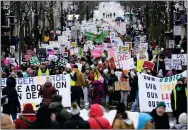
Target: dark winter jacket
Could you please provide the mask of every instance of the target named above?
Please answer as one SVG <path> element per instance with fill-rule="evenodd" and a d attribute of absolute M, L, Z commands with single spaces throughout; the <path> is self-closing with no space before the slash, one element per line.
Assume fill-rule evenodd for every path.
<path fill-rule="evenodd" d="M 44 122 L 39 124 L 35 122 L 30 126 L 29 125 L 28 129 L 60 129 L 60 124 L 58 122 L 54 121 L 50 121 L 48 122 Z"/>
<path fill-rule="evenodd" d="M 79 115 L 72 115 L 71 119 L 66 122 L 65 121 L 64 128 L 65 129 L 90 129 L 89 124 L 88 122 L 83 120 Z"/>
<path fill-rule="evenodd" d="M 39 92 L 39 94 L 42 96 L 43 100 L 42 98 L 42 103 L 45 104 L 49 105 L 52 101 L 52 96 L 55 95 L 57 91 L 53 85 L 52 87 L 52 83 L 48 82 L 47 82 L 43 85 L 45 86 L 42 86 Z"/>
<path fill-rule="evenodd" d="M 118 82 L 118 77 L 114 74 L 113 76 L 111 73 L 110 78 L 108 85 L 112 87 L 115 87 L 115 84 L 114 84 L 117 80 Z"/>
<path fill-rule="evenodd" d="M 163 113 L 165 114 L 161 117 L 157 115 L 156 110 L 157 109 L 153 109 L 153 111 L 149 114 L 153 117 L 155 124 L 155 129 L 169 129 L 170 127 L 169 122 L 169 118 L 167 113 Z"/>
<path fill-rule="evenodd" d="M 9 78 L 8 78 L 6 82 L 7 86 L 8 87 L 5 87 L 2 91 L 2 96 L 7 95 L 8 97 L 8 104 L 4 105 L 3 108 L 3 113 L 9 114 L 16 113 L 17 113 L 18 107 L 19 109 L 21 108 L 20 103 L 18 98 L 18 94 L 15 88 L 16 86 L 16 79 L 15 79 L 11 77 Z"/>
<path fill-rule="evenodd" d="M 175 108 L 174 93 L 172 90 L 171 99 L 171 104 L 173 112 L 176 118 L 178 119 L 180 114 L 184 112 L 187 112 L 187 98 L 185 88 L 184 87 L 179 91 L 176 90 L 176 99 L 177 99 L 176 104 L 176 111 Z M 177 84 L 175 88 L 176 89 L 177 89 Z"/>

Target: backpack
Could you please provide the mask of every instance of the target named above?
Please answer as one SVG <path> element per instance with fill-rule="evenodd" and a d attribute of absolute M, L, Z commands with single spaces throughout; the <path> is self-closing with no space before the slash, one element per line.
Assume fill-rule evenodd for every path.
<path fill-rule="evenodd" d="M 97 85 L 93 85 L 89 87 L 89 98 L 90 96 L 93 100 L 97 95 Z"/>
<path fill-rule="evenodd" d="M 34 123 L 35 122 L 28 121 L 24 116 L 20 115 L 19 118 L 21 120 L 27 125 L 27 128 L 33 125 Z"/>

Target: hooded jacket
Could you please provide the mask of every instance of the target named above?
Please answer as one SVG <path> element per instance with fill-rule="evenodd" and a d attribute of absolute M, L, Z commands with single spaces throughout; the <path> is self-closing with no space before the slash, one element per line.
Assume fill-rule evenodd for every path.
<path fill-rule="evenodd" d="M 15 129 L 15 125 L 12 121 L 10 117 L 11 116 L 5 115 L 1 115 L 1 129 Z"/>
<path fill-rule="evenodd" d="M 103 110 L 101 106 L 97 104 L 93 104 L 95 105 L 92 105 L 90 109 L 89 114 L 90 117 L 88 121 L 90 126 L 90 129 L 112 129 L 108 120 L 102 117 L 103 115 Z"/>
<path fill-rule="evenodd" d="M 164 115 L 160 117 L 160 116 L 157 115 L 156 110 L 157 109 L 153 109 L 153 111 L 149 114 L 153 117 L 155 124 L 155 129 L 169 129 L 170 127 L 169 122 L 169 118 L 167 113 L 164 113 Z"/>
<path fill-rule="evenodd" d="M 97 88 L 95 88 L 96 90 L 95 89 L 96 93 L 96 96 L 91 98 L 91 104 L 97 104 L 95 103 L 99 104 L 102 104 L 102 100 L 101 102 L 102 98 L 103 96 L 104 98 L 104 90 L 103 85 L 100 81 L 96 80 L 92 82 L 92 86 Z"/>
<path fill-rule="evenodd" d="M 151 120 L 152 120 L 152 119 L 151 115 L 150 115 L 146 113 L 139 113 L 138 120 L 138 124 L 137 129 L 144 129 L 145 125 Z"/>
<path fill-rule="evenodd" d="M 39 96 L 40 94 L 43 99 L 42 100 L 43 105 L 44 104 L 48 104 L 49 105 L 52 101 L 52 96 L 56 94 L 57 91 L 55 87 L 51 85 L 53 84 L 51 82 L 47 82 L 43 85 L 45 86 L 42 86 L 39 92 Z"/>
<path fill-rule="evenodd" d="M 10 114 L 17 113 L 17 109 L 20 108 L 20 103 L 18 98 L 18 94 L 15 88 L 16 86 L 16 79 L 15 79 L 11 77 L 9 77 L 6 82 L 7 86 L 2 90 L 2 96 L 7 95 L 8 97 L 8 104 L 4 105 L 3 108 L 3 113 Z"/>

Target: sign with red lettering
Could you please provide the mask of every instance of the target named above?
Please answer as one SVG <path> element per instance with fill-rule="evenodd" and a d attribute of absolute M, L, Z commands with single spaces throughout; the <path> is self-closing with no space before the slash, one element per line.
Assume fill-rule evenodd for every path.
<path fill-rule="evenodd" d="M 130 58 L 130 54 L 128 53 L 122 53 L 118 54 L 120 53 L 115 53 L 114 60 L 116 68 L 117 69 L 122 69 L 123 67 L 122 62 Z"/>
<path fill-rule="evenodd" d="M 148 61 L 144 61 L 143 68 L 146 68 L 150 70 L 153 70 L 154 66 L 154 64 Z"/>

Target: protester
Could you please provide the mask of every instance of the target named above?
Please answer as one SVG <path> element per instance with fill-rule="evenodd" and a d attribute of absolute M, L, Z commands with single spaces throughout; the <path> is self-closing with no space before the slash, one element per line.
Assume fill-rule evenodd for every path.
<path fill-rule="evenodd" d="M 36 117 L 36 121 L 29 126 L 29 129 L 59 129 L 60 127 L 59 123 L 53 119 L 52 118 L 52 112 L 51 114 L 49 107 L 48 109 L 48 105 L 46 105 L 41 107 L 40 107 L 37 112 Z"/>
<path fill-rule="evenodd" d="M 154 124 L 152 123 L 152 119 L 151 115 L 150 115 L 146 113 L 139 113 L 138 118 L 138 124 L 137 129 L 154 129 Z"/>
<path fill-rule="evenodd" d="M 176 118 L 177 123 L 178 123 L 178 119 L 180 114 L 186 112 L 187 112 L 187 98 L 188 90 L 186 86 L 185 88 L 184 82 L 184 78 L 179 78 L 175 87 L 172 91 L 171 98 L 171 104 L 173 112 L 173 113 Z"/>
<path fill-rule="evenodd" d="M 90 117 L 88 121 L 90 126 L 90 129 L 112 129 L 112 128 L 109 123 L 108 120 L 102 117 L 104 113 L 102 106 L 99 105 L 99 104 L 95 104 L 90 107 L 89 116 Z"/>
<path fill-rule="evenodd" d="M 41 105 L 49 105 L 52 101 L 52 96 L 56 94 L 57 92 L 56 88 L 53 86 L 52 87 L 52 82 L 49 76 L 48 78 L 47 76 L 45 84 L 40 88 L 39 95 L 41 95 L 42 99 L 42 101 Z"/>
<path fill-rule="evenodd" d="M 28 103 L 29 104 L 25 104 L 24 108 L 21 115 L 19 115 L 19 118 L 14 121 L 16 128 L 17 129 L 27 129 L 29 126 L 30 125 L 36 120 L 36 115 L 34 110 L 32 104 Z"/>
<path fill-rule="evenodd" d="M 73 87 L 71 87 L 72 97 L 74 99 L 71 99 L 73 102 L 76 101 L 80 107 L 80 100 L 83 94 L 83 92 L 82 88 L 85 84 L 84 77 L 81 71 L 79 69 L 78 71 L 78 66 L 76 65 L 74 65 L 74 67 L 73 71 L 75 72 L 77 79 L 75 82 L 75 86 Z"/>
<path fill-rule="evenodd" d="M 177 124 L 170 129 L 187 129 L 187 114 L 186 113 L 182 113 L 182 115 L 181 113 L 178 120 L 179 124 Z"/>
<path fill-rule="evenodd" d="M 51 113 L 55 114 L 56 120 L 58 122 L 59 122 L 61 130 L 62 129 L 64 129 L 64 123 L 69 119 L 70 119 L 71 116 L 69 112 L 63 107 L 62 102 L 62 96 L 60 95 L 53 95 L 52 98 L 52 102 L 49 106 L 49 108 L 51 112 Z"/>
<path fill-rule="evenodd" d="M 169 118 L 167 113 L 165 112 L 166 106 L 164 102 L 161 102 L 157 104 L 157 108 L 153 109 L 151 113 L 150 114 L 152 117 L 155 123 L 155 129 L 169 129 L 170 127 L 169 122 Z"/>
<path fill-rule="evenodd" d="M 16 79 L 12 77 L 8 77 L 10 78 L 7 78 L 6 85 L 8 85 L 4 88 L 3 88 L 2 92 L 2 96 L 5 96 L 6 94 L 6 98 L 5 100 L 9 101 L 3 105 L 3 113 L 6 114 L 11 115 L 13 120 L 14 121 L 17 117 L 17 112 L 18 114 L 21 110 L 21 106 L 18 98 L 19 96 L 15 88 L 16 86 Z"/>
<path fill-rule="evenodd" d="M 50 74 L 49 69 L 47 68 L 45 63 L 42 63 L 41 66 L 42 67 L 38 69 L 38 76 L 49 76 Z"/>
<path fill-rule="evenodd" d="M 90 129 L 89 123 L 88 122 L 83 120 L 79 115 L 80 115 L 80 109 L 77 103 L 73 103 L 71 107 L 71 113 L 70 111 L 71 115 L 71 117 L 66 123 L 65 121 L 64 128 L 65 129 Z"/>
<path fill-rule="evenodd" d="M 117 108 L 117 112 L 116 116 L 114 120 L 113 127 L 113 129 L 134 129 L 134 127 L 133 122 L 128 119 L 128 116 L 126 112 L 125 111 L 126 109 L 124 103 L 119 103 L 121 104 L 118 104 Z"/>
<path fill-rule="evenodd" d="M 15 125 L 12 121 L 9 115 L 7 115 L 1 114 L 1 129 L 15 129 Z"/>

